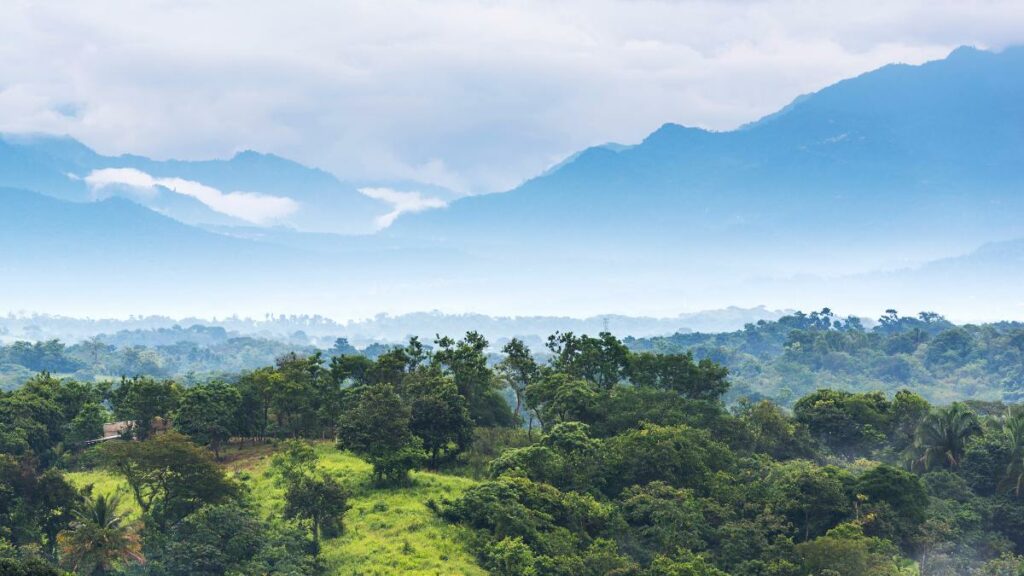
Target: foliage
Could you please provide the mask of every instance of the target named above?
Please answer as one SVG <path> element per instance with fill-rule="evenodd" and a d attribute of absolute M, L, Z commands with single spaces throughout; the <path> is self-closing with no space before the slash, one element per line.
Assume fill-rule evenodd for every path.
<path fill-rule="evenodd" d="M 211 454 L 190 442 L 188 438 L 176 432 L 165 432 L 145 441 L 134 442 L 116 441 L 103 445 L 103 459 L 106 467 L 124 477 L 138 506 L 146 517 L 154 520 L 157 526 L 163 528 L 173 524 L 207 504 L 217 504 L 235 496 L 237 487 L 216 465 Z"/>
<path fill-rule="evenodd" d="M 77 574 L 98 576 L 112 573 L 118 566 L 131 562 L 142 562 L 141 545 L 134 526 L 125 520 L 119 511 L 121 502 L 120 494 L 100 494 L 88 498 L 75 510 L 75 519 L 59 538 L 62 563 Z"/>
<path fill-rule="evenodd" d="M 340 447 L 363 457 L 373 465 L 375 480 L 386 484 L 401 484 L 407 482 L 409 471 L 424 461 L 423 442 L 410 431 L 411 409 L 405 404 L 390 384 L 379 384 L 365 387 L 353 392 L 355 396 L 343 413 L 338 426 Z"/>

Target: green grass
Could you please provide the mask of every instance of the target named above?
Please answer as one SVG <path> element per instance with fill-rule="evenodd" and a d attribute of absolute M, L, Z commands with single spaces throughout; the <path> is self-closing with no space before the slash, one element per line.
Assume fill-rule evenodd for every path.
<path fill-rule="evenodd" d="M 120 510 L 124 517 L 130 520 L 138 519 L 141 512 L 124 479 L 112 473 L 102 470 L 94 470 L 81 472 L 71 472 L 66 475 L 71 484 L 80 489 L 92 484 L 93 495 L 110 495 L 121 491 L 121 506 Z"/>
<path fill-rule="evenodd" d="M 351 455 L 337 451 L 331 443 L 319 443 L 316 447 L 320 468 L 347 487 L 351 495 L 349 502 L 351 507 L 344 517 L 345 531 L 340 537 L 322 541 L 322 555 L 329 568 L 328 574 L 343 576 L 367 576 L 396 574 L 429 575 L 485 575 L 465 546 L 466 534 L 462 528 L 445 523 L 425 506 L 428 499 L 453 498 L 475 483 L 472 479 L 425 472 L 413 472 L 412 486 L 393 489 L 378 489 L 370 485 L 371 465 Z M 274 479 L 268 472 L 272 452 L 269 447 L 262 446 L 238 451 L 232 448 L 226 452 L 225 469 L 239 478 L 250 488 L 254 500 L 266 515 L 280 517 L 283 507 L 283 489 L 275 485 Z M 125 485 L 118 477 L 102 471 L 69 473 L 69 477 L 75 485 L 95 484 L 94 490 L 105 494 Z M 131 499 L 127 493 L 123 501 L 128 504 Z M 134 514 L 139 513 L 131 500 Z"/>

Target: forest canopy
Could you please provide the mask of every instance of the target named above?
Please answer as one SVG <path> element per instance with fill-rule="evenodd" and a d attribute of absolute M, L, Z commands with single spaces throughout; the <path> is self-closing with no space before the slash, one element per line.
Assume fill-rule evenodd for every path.
<path fill-rule="evenodd" d="M 366 493 L 404 494 L 437 521 L 480 570 L 499 575 L 687 575 L 786 576 L 942 574 L 974 576 L 1018 575 L 1024 566 L 1024 412 L 1012 402 L 1017 326 L 955 327 L 936 315 L 907 319 L 891 313 L 869 331 L 855 319 L 836 319 L 826 310 L 719 335 L 681 335 L 648 341 L 555 332 L 540 352 L 517 338 L 495 347 L 477 332 L 388 347 L 373 357 L 339 344 L 334 350 L 282 354 L 270 365 L 196 382 L 137 375 L 95 382 L 41 373 L 0 397 L 0 568 L 14 574 L 329 574 L 341 559 L 324 551 L 362 535 L 347 532 L 355 499 Z M 784 388 L 801 394 L 779 403 L 735 384 L 735 372 L 705 352 L 712 344 L 765 362 L 766 369 L 792 364 L 840 379 L 861 373 L 836 370 L 838 358 L 876 362 L 898 356 L 946 379 L 968 367 L 1006 374 L 1003 400 L 935 401 L 940 379 L 931 381 L 928 396 L 898 381 L 856 380 L 857 386 L 811 387 L 783 379 Z M 346 455 L 368 468 L 357 478 L 322 463 L 326 454 Z M 225 465 L 243 454 L 269 454 L 258 476 Z M 459 491 L 417 497 L 436 478 L 461 478 Z M 269 484 L 280 504 L 268 507 L 252 491 Z M 40 348 L 59 358 L 72 353 L 45 342 Z M 110 478 L 104 486 L 80 478 Z M 115 435 L 101 440 L 115 421 Z"/>

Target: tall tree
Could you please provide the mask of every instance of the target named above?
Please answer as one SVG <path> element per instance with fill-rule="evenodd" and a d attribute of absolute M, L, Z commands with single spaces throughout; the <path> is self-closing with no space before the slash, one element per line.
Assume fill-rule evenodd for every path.
<path fill-rule="evenodd" d="M 1020 496 L 1024 491 L 1024 410 L 1019 409 L 1015 410 L 1008 409 L 1003 424 L 1003 431 L 1007 441 L 1009 450 L 1009 461 L 1007 465 L 1005 481 L 1013 495 Z"/>
<path fill-rule="evenodd" d="M 424 447 L 430 456 L 430 468 L 436 469 L 441 457 L 449 458 L 468 448 L 473 436 L 473 424 L 468 411 L 465 398 L 461 395 L 451 378 L 443 375 L 436 368 L 422 367 L 407 375 L 405 387 L 407 394 L 411 399 L 410 430 L 423 441 Z"/>
<path fill-rule="evenodd" d="M 976 414 L 963 403 L 955 403 L 948 407 L 937 410 L 926 416 L 917 429 L 914 446 L 918 454 L 918 458 L 915 463 L 928 471 L 937 464 L 954 470 L 958 469 L 968 440 L 972 436 L 980 432 L 981 428 Z"/>
<path fill-rule="evenodd" d="M 486 350 L 489 343 L 480 333 L 473 331 L 467 333 L 459 342 L 449 337 L 438 337 L 435 341 L 437 348 L 431 359 L 433 363 L 452 376 L 460 394 L 466 398 L 471 418 L 478 426 L 509 426 L 515 424 L 511 409 L 498 392 L 493 372 L 488 368 Z"/>
<path fill-rule="evenodd" d="M 214 452 L 216 458 L 220 459 L 220 449 L 231 437 L 236 430 L 237 418 L 237 411 L 241 403 L 241 395 L 236 387 L 220 382 L 212 382 L 187 389 L 182 393 L 178 408 L 174 418 L 174 424 L 176 429 L 192 438 L 197 443 L 209 446 Z"/>
<path fill-rule="evenodd" d="M 108 468 L 124 477 L 141 510 L 161 528 L 171 525 L 204 505 L 222 502 L 237 494 L 237 486 L 225 476 L 208 451 L 193 444 L 186 436 L 174 431 L 170 431 L 141 442 L 115 441 L 102 446 L 103 461 Z"/>
<path fill-rule="evenodd" d="M 343 412 L 338 425 L 339 448 L 350 450 L 373 464 L 375 480 L 380 483 L 391 484 L 401 484 L 407 482 L 409 470 L 419 466 L 425 459 L 422 441 L 410 431 L 411 410 L 390 384 L 379 384 L 364 387 L 354 392 L 354 397 Z"/>
<path fill-rule="evenodd" d="M 168 418 L 177 406 L 180 389 L 173 381 L 159 381 L 149 377 L 136 377 L 132 378 L 122 378 L 120 384 L 110 392 L 115 414 L 119 418 L 133 422 L 131 431 L 136 439 L 145 440 L 151 436 L 156 418 Z"/>
<path fill-rule="evenodd" d="M 59 537 L 62 564 L 77 574 L 85 576 L 102 576 L 113 573 L 120 566 L 126 563 L 143 561 L 141 554 L 141 544 L 134 526 L 119 512 L 121 501 L 119 494 L 107 495 L 100 494 L 86 499 L 84 503 L 75 513 L 76 520 Z"/>
<path fill-rule="evenodd" d="M 516 404 L 514 410 L 514 415 L 519 418 L 527 387 L 538 378 L 539 368 L 528 347 L 521 339 L 513 338 L 502 349 L 506 356 L 497 366 L 497 370 L 515 394 Z"/>
<path fill-rule="evenodd" d="M 319 546 L 321 536 L 332 537 L 341 534 L 343 527 L 342 519 L 344 514 L 349 508 L 347 501 L 348 495 L 342 486 L 335 479 L 318 473 L 317 475 L 301 475 L 288 482 L 285 494 L 284 517 L 304 519 L 310 522 L 314 545 Z"/>

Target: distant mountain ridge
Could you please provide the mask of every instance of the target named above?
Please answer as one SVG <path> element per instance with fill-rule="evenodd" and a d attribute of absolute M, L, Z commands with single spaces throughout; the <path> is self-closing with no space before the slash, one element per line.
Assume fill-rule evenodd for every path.
<path fill-rule="evenodd" d="M 159 161 L 136 155 L 104 156 L 71 138 L 43 135 L 0 135 L 0 186 L 32 190 L 66 200 L 81 202 L 112 195 L 124 196 L 191 225 L 247 225 L 251 223 L 232 215 L 217 211 L 194 197 L 170 192 L 165 185 L 151 191 L 141 191 L 128 185 L 111 184 L 98 188 L 86 179 L 96 171 L 135 170 L 157 179 L 181 179 L 211 187 L 224 194 L 243 193 L 290 199 L 296 202 L 297 210 L 277 222 L 310 231 L 353 233 L 367 233 L 377 230 L 373 219 L 390 211 L 387 204 L 359 193 L 356 185 L 344 182 L 324 171 L 307 167 L 278 156 L 248 150 L 237 153 L 229 159 L 194 161 L 167 160 Z"/>
<path fill-rule="evenodd" d="M 672 317 L 672 311 L 765 305 L 773 309 L 828 306 L 872 314 L 899 301 L 968 319 L 971 305 L 990 317 L 1024 317 L 1024 303 L 1013 293 L 1020 279 L 1024 205 L 1024 47 L 996 53 L 958 48 L 948 58 L 918 66 L 890 65 L 801 97 L 783 110 L 731 132 L 712 132 L 668 123 L 634 146 L 607 145 L 589 148 L 510 192 L 457 199 L 444 208 L 403 216 L 382 233 L 349 237 L 303 233 L 286 226 L 207 220 L 190 195 L 159 193 L 154 200 L 125 192 L 103 202 L 68 203 L 94 197 L 83 175 L 109 168 L 135 169 L 157 179 L 185 179 L 221 190 L 292 196 L 300 203 L 350 192 L 353 196 L 317 212 L 316 217 L 330 221 L 366 211 L 370 220 L 388 209 L 328 174 L 272 156 L 248 152 L 220 162 L 160 162 L 132 156 L 106 158 L 69 139 L 7 136 L 0 139 L 0 183 L 51 195 L 0 189 L 0 243 L 0 268 L 17 281 L 0 284 L 0 299 L 14 307 L 41 310 L 74 286 L 76 307 L 134 305 L 133 311 L 150 313 L 164 305 L 181 314 L 319 311 L 340 317 L 367 316 L 382 310 L 471 310 L 520 314 L 583 317 L 613 311 L 633 316 Z"/>
<path fill-rule="evenodd" d="M 545 316 L 515 317 L 499 317 L 480 314 L 447 314 L 438 311 L 395 315 L 380 314 L 368 319 L 339 322 L 320 316 L 288 316 L 254 319 L 233 317 L 217 319 L 156 316 L 127 319 L 92 319 L 42 315 L 16 315 L 0 316 L 0 343 L 22 340 L 36 341 L 57 338 L 67 343 L 73 343 L 104 334 L 104 340 L 130 344 L 174 344 L 180 341 L 203 342 L 246 336 L 331 347 L 339 336 L 361 346 L 374 342 L 403 343 L 413 334 L 430 343 L 437 334 L 459 336 L 471 330 L 481 332 L 495 344 L 516 337 L 532 339 L 538 349 L 543 347 L 543 339 L 556 331 L 571 331 L 595 335 L 606 329 L 622 337 L 668 335 L 680 332 L 719 332 L 737 330 L 747 323 L 777 319 L 790 311 L 769 310 L 762 307 L 746 309 L 734 308 L 704 311 L 663 318 L 605 315 L 588 318 Z"/>
<path fill-rule="evenodd" d="M 993 53 L 962 47 L 945 59 L 918 66 L 890 65 L 801 97 L 782 111 L 731 132 L 712 132 L 667 123 L 637 145 L 621 149 L 600 146 L 584 151 L 556 170 L 536 178 L 507 193 L 460 199 L 444 209 L 406 217 L 385 233 L 397 237 L 441 238 L 459 244 L 468 236 L 499 246 L 513 237 L 533 237 L 542 245 L 568 235 L 609 248 L 629 242 L 663 250 L 698 241 L 704 246 L 721 247 L 714 259 L 729 258 L 737 249 L 763 251 L 773 266 L 806 264 L 774 256 L 807 246 L 807 238 L 860 262 L 864 254 L 850 244 L 862 239 L 869 252 L 883 245 L 897 246 L 904 262 L 918 262 L 969 249 L 988 241 L 1024 235 L 1018 215 L 1024 204 L 1024 47 Z"/>

